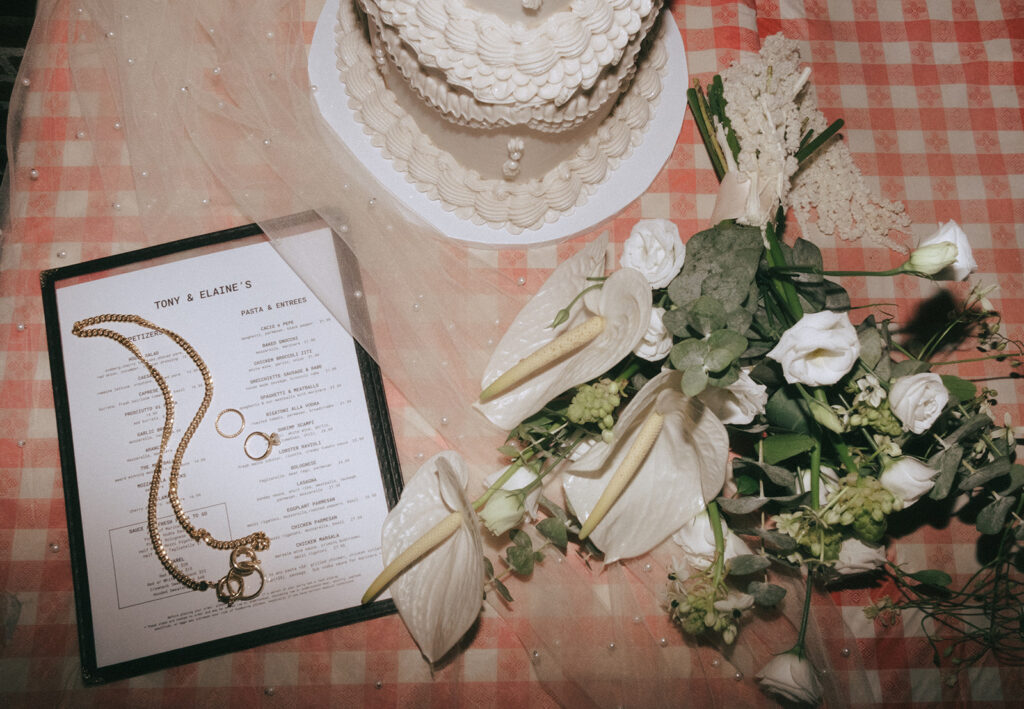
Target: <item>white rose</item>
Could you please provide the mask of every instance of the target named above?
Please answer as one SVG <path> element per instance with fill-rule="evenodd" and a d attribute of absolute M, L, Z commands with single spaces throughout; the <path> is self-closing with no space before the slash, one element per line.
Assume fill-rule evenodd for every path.
<path fill-rule="evenodd" d="M 965 279 L 972 273 L 977 270 L 977 264 L 974 259 L 972 250 L 966 234 L 955 221 L 950 220 L 940 226 L 937 231 L 922 241 L 919 246 L 924 247 L 943 242 L 951 243 L 957 248 L 956 260 L 950 265 L 933 275 L 937 280 L 953 280 L 960 281 Z"/>
<path fill-rule="evenodd" d="M 819 469 L 819 488 L 818 492 L 819 502 L 819 506 L 824 506 L 829 496 L 835 492 L 840 488 L 840 482 L 837 474 L 832 468 L 822 465 Z M 811 487 L 811 472 L 810 469 L 803 471 L 801 478 L 801 492 L 809 492 Z"/>
<path fill-rule="evenodd" d="M 939 375 L 931 372 L 901 377 L 896 380 L 891 388 L 889 396 L 891 409 L 903 425 L 904 429 L 916 434 L 922 434 L 930 428 L 942 412 L 949 398 L 948 392 Z"/>
<path fill-rule="evenodd" d="M 822 688 L 815 674 L 814 667 L 810 662 L 791 653 L 786 653 L 775 657 L 756 675 L 765 690 L 790 701 L 816 705 L 821 701 Z"/>
<path fill-rule="evenodd" d="M 662 288 L 668 285 L 681 269 L 685 259 L 685 246 L 680 236 L 677 226 L 671 221 L 662 219 L 639 220 L 632 229 L 630 235 L 625 242 L 620 264 L 623 267 L 636 269 L 646 277 L 652 288 Z"/>
<path fill-rule="evenodd" d="M 672 538 L 683 550 L 686 562 L 691 566 L 697 569 L 706 569 L 713 563 L 716 553 L 716 548 L 714 532 L 706 510 L 697 515 L 674 534 Z M 729 529 L 727 525 L 721 521 L 725 544 L 725 559 L 728 560 L 740 555 L 751 554 L 750 550 L 744 541 Z"/>
<path fill-rule="evenodd" d="M 738 379 L 726 388 L 707 386 L 697 398 L 706 406 L 725 424 L 746 424 L 751 422 L 756 415 L 764 412 L 768 397 L 766 386 L 755 382 L 745 370 L 741 370 Z"/>
<path fill-rule="evenodd" d="M 856 332 L 847 315 L 826 310 L 816 313 L 805 314 L 796 324 L 784 332 L 777 345 L 766 355 L 781 363 L 786 382 L 817 386 L 834 384 L 852 368 L 860 354 L 860 343 Z"/>
<path fill-rule="evenodd" d="M 527 468 L 521 467 L 501 486 L 500 490 L 511 491 L 517 491 L 526 487 L 534 481 L 537 476 Z M 522 501 L 526 516 L 529 521 L 536 519 L 538 511 L 539 500 L 542 493 L 542 486 L 538 485 L 529 492 Z M 485 477 L 484 484 L 490 488 L 506 470 L 501 469 Z"/>
<path fill-rule="evenodd" d="M 501 535 L 520 524 L 523 519 L 525 511 L 523 501 L 524 497 L 522 493 L 499 489 L 493 493 L 479 513 L 479 517 L 491 533 L 497 536 Z"/>
<path fill-rule="evenodd" d="M 834 567 L 837 572 L 843 575 L 853 575 L 873 570 L 882 566 L 886 563 L 885 548 L 868 545 L 855 538 L 847 538 L 841 544 L 837 562 Z"/>
<path fill-rule="evenodd" d="M 667 357 L 673 345 L 672 335 L 668 332 L 663 323 L 664 308 L 658 307 L 652 307 L 650 315 L 649 326 L 641 341 L 633 351 L 638 356 L 649 361 L 656 362 Z"/>
<path fill-rule="evenodd" d="M 885 469 L 879 479 L 882 486 L 896 497 L 901 500 L 904 508 L 910 506 L 930 490 L 934 484 L 934 478 L 938 472 L 917 459 L 906 457 L 902 457 L 889 464 Z"/>

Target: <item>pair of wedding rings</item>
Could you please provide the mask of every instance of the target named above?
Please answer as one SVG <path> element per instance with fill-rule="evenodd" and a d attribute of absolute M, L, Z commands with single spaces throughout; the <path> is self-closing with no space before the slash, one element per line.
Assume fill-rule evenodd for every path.
<path fill-rule="evenodd" d="M 248 435 L 244 441 L 243 448 L 246 456 L 255 461 L 262 460 L 269 456 L 273 447 L 281 444 L 280 438 L 276 432 L 269 434 L 257 431 Z M 245 425 L 244 415 L 237 409 L 229 408 L 221 411 L 216 418 L 214 425 L 217 433 L 226 438 L 235 438 L 243 432 Z M 232 414 L 237 416 L 239 420 L 238 429 L 232 432 L 221 429 L 221 420 L 225 414 Z M 267 447 L 255 455 L 250 449 L 250 442 L 254 439 L 263 439 Z"/>
<path fill-rule="evenodd" d="M 265 578 L 254 550 L 248 546 L 241 546 L 232 550 L 230 557 L 231 567 L 226 575 L 219 580 L 216 585 L 216 592 L 219 599 L 231 606 L 236 600 L 249 600 L 258 596 L 264 588 Z M 255 573 L 259 578 L 259 584 L 255 591 L 245 595 L 246 578 Z"/>

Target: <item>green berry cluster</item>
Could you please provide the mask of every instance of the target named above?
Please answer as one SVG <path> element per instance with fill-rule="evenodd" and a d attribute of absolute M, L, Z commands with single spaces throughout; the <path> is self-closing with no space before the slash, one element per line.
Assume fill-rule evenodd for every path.
<path fill-rule="evenodd" d="M 866 543 L 879 543 L 886 532 L 886 517 L 894 511 L 901 508 L 901 502 L 890 492 L 883 487 L 877 478 L 870 476 L 861 476 L 851 473 L 840 480 L 840 487 L 830 496 L 822 510 L 823 520 L 828 524 L 850 527 L 856 536 Z"/>
<path fill-rule="evenodd" d="M 872 407 L 866 402 L 858 402 L 851 410 L 849 421 L 849 427 L 866 427 L 888 436 L 899 436 L 902 432 L 902 426 L 891 410 L 887 400 L 882 402 L 876 407 Z"/>
<path fill-rule="evenodd" d="M 586 384 L 579 387 L 568 408 L 567 415 L 568 419 L 574 423 L 581 425 L 596 422 L 602 431 L 611 430 L 615 422 L 613 414 L 615 410 L 621 403 L 622 392 L 626 383 L 605 378 L 591 384 Z"/>
<path fill-rule="evenodd" d="M 815 559 L 823 563 L 837 560 L 843 536 L 839 530 L 834 528 L 823 519 L 821 512 L 805 508 L 796 512 L 779 514 L 774 517 L 779 530 L 796 541 L 799 547 L 798 551 L 788 558 L 795 563 L 799 563 L 806 559 Z"/>
<path fill-rule="evenodd" d="M 718 587 L 706 574 L 696 575 L 683 581 L 674 573 L 669 573 L 668 603 L 670 618 L 681 627 L 685 633 L 694 636 L 709 632 L 719 633 L 726 644 L 730 644 L 735 640 L 738 630 L 738 620 L 743 612 L 722 606 L 728 605 L 721 602 L 727 595 L 727 589 L 719 583 Z"/>

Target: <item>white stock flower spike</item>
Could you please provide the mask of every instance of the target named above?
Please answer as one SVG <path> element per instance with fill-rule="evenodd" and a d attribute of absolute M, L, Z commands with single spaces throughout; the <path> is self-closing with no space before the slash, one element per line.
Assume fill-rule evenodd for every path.
<path fill-rule="evenodd" d="M 385 588 L 389 588 L 396 607 L 409 631 L 428 661 L 435 662 L 444 656 L 470 628 L 479 614 L 482 604 L 484 577 L 483 552 L 475 515 L 467 502 L 464 492 L 468 479 L 465 463 L 456 453 L 445 451 L 429 459 L 408 482 L 398 503 L 386 516 L 382 530 L 382 554 L 387 567 L 364 595 L 363 602 L 368 603 Z"/>
<path fill-rule="evenodd" d="M 728 463 L 728 438 L 724 425 L 704 406 L 680 391 L 680 372 L 671 370 L 655 375 L 629 403 L 616 424 L 616 437 L 612 443 L 599 442 L 565 470 L 563 485 L 569 504 L 585 524 L 588 535 L 605 553 L 606 562 L 637 556 L 655 547 L 678 530 L 706 507 L 706 501 L 716 497 L 724 482 Z M 642 457 L 631 479 L 609 504 L 600 501 L 620 469 L 628 470 L 636 456 Z M 599 519 L 600 505 L 608 508 Z"/>
<path fill-rule="evenodd" d="M 552 318 L 582 292 L 595 285 L 591 279 L 603 276 L 608 235 L 602 235 L 558 267 L 540 290 L 520 312 L 495 349 L 482 377 L 483 394 L 474 406 L 498 427 L 508 430 L 538 411 L 549 401 L 566 390 L 600 376 L 632 351 L 647 332 L 651 307 L 651 290 L 644 276 L 634 269 L 623 268 L 610 275 L 598 289 L 589 290 L 564 322 L 552 328 Z"/>

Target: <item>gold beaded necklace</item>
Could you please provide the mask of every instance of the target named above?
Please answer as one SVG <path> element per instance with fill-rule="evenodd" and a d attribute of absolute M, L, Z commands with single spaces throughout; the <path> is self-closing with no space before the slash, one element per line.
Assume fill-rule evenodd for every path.
<path fill-rule="evenodd" d="M 205 529 L 195 527 L 183 510 L 178 494 L 178 480 L 181 464 L 187 448 L 210 404 L 213 393 L 212 377 L 202 358 L 188 342 L 174 332 L 158 326 L 137 315 L 123 314 L 106 314 L 80 320 L 73 325 L 72 334 L 81 337 L 104 337 L 114 340 L 130 351 L 147 369 L 162 393 L 165 405 L 165 415 L 159 455 L 155 464 L 149 492 L 147 521 L 150 539 L 156 554 L 165 568 L 175 580 L 190 589 L 204 591 L 211 587 L 215 588 L 218 598 L 230 605 L 235 601 L 255 598 L 263 589 L 265 578 L 255 552 L 269 549 L 270 541 L 266 534 L 260 531 L 238 539 L 224 541 L 216 539 Z M 217 582 L 195 579 L 178 569 L 170 558 L 161 538 L 157 518 L 157 506 L 164 458 L 174 425 L 174 401 L 170 388 L 161 374 L 145 357 L 131 340 L 117 332 L 106 328 L 85 329 L 97 324 L 110 322 L 132 323 L 166 335 L 186 353 L 200 371 L 204 384 L 204 396 L 197 412 L 183 434 L 173 456 L 168 487 L 168 495 L 171 506 L 180 525 L 193 540 L 202 542 L 215 549 L 231 550 L 229 571 Z M 253 592 L 245 594 L 245 578 L 255 573 L 259 578 L 259 587 Z"/>

